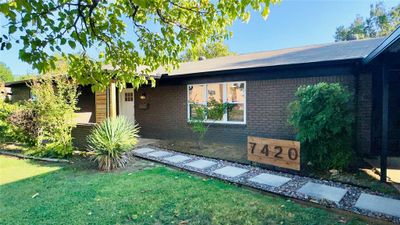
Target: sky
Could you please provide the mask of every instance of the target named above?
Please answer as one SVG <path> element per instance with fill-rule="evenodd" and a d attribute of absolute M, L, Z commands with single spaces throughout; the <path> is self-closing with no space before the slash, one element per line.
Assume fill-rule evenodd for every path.
<path fill-rule="evenodd" d="M 250 21 L 246 23 L 238 21 L 229 29 L 233 31 L 233 37 L 224 42 L 229 46 L 230 50 L 239 54 L 260 51 L 264 51 L 308 45 L 333 42 L 336 28 L 341 25 L 349 25 L 358 14 L 366 18 L 369 13 L 370 4 L 378 2 L 370 0 L 282 0 L 280 4 L 271 7 L 270 14 L 267 20 L 262 19 L 260 12 L 252 12 Z M 35 72 L 29 64 L 25 63 L 18 59 L 18 48 L 12 48 L 11 50 L 5 51 L 0 51 L 0 62 L 4 62 L 12 71 L 16 75 L 21 75 Z M 400 4 L 400 0 L 384 0 L 386 8 L 390 8 L 396 5 Z"/>

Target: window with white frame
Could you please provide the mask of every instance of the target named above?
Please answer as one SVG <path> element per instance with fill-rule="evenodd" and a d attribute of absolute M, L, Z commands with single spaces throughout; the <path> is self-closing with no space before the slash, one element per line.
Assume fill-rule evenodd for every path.
<path fill-rule="evenodd" d="M 222 123 L 235 123 L 244 124 L 246 119 L 246 83 L 242 81 L 243 82 L 234 82 L 214 83 L 200 84 L 188 85 L 188 119 L 189 121 L 197 116 L 196 113 L 196 107 L 201 106 L 208 107 L 212 101 L 219 103 L 227 103 L 228 105 L 227 109 L 222 118 L 223 119 L 211 118 L 206 119 L 211 122 Z"/>

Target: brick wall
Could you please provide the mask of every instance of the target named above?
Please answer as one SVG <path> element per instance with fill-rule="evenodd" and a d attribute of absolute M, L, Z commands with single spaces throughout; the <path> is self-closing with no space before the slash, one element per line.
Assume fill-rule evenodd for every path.
<path fill-rule="evenodd" d="M 287 125 L 288 105 L 294 98 L 294 94 L 299 86 L 304 85 L 325 82 L 331 83 L 338 82 L 346 86 L 349 90 L 355 92 L 358 87 L 360 109 L 357 118 L 357 141 L 361 144 L 360 151 L 369 152 L 369 147 L 371 108 L 371 75 L 364 74 L 359 77 L 360 81 L 360 85 L 356 85 L 355 76 L 349 75 L 294 78 L 283 79 L 257 80 L 246 81 L 247 97 L 247 125 L 225 125 L 217 124 L 211 126 L 206 136 L 206 141 L 213 142 L 220 142 L 234 144 L 245 144 L 249 135 L 283 139 L 294 139 L 295 133 L 291 127 Z M 145 87 L 141 88 L 135 96 L 135 117 L 141 128 L 141 135 L 148 138 L 171 139 L 191 139 L 195 138 L 187 123 L 187 93 L 186 85 L 181 84 L 177 85 L 161 85 L 154 88 Z M 139 109 L 139 104 L 148 104 L 148 109 Z M 137 97 L 146 92 L 146 100 L 141 100 Z"/>
<path fill-rule="evenodd" d="M 357 93 L 358 113 L 356 124 L 357 137 L 356 137 L 358 152 L 369 153 L 371 144 L 371 118 L 372 104 L 371 99 L 372 75 L 364 73 L 357 77 L 350 75 L 295 78 L 246 81 L 247 93 L 247 125 L 230 125 L 216 124 L 211 126 L 206 136 L 206 141 L 213 142 L 236 144 L 245 144 L 248 135 L 260 136 L 285 139 L 293 139 L 295 135 L 294 131 L 287 125 L 287 106 L 293 99 L 295 92 L 300 85 L 313 84 L 320 82 L 339 82 L 347 86 L 351 90 Z M 135 117 L 141 128 L 141 135 L 148 138 L 171 139 L 192 139 L 196 138 L 187 123 L 187 88 L 185 84 L 170 85 L 159 85 L 155 88 L 145 87 L 141 88 L 135 96 Z M 79 147 L 85 147 L 86 137 L 90 130 L 90 126 L 81 125 L 73 130 L 74 144 Z M 29 89 L 24 85 L 19 85 L 12 88 L 14 101 L 29 99 Z M 146 92 L 146 101 L 138 98 L 142 92 Z M 140 109 L 139 105 L 148 104 L 148 109 Z M 359 79 L 356 85 L 355 79 Z"/>
<path fill-rule="evenodd" d="M 359 153 L 367 154 L 370 153 L 371 145 L 371 129 L 372 107 L 372 73 L 364 73 L 359 75 L 356 79 L 358 79 L 358 84 L 356 85 L 357 91 L 356 90 L 357 96 L 356 101 L 358 105 L 357 109 L 356 126 L 357 149 Z"/>
<path fill-rule="evenodd" d="M 77 149 L 85 150 L 87 144 L 86 139 L 95 125 L 96 124 L 88 123 L 86 124 L 78 124 L 77 127 L 72 130 L 73 143 L 74 147 L 79 148 Z"/>
<path fill-rule="evenodd" d="M 288 106 L 290 102 L 294 100 L 295 93 L 298 87 L 302 85 L 315 84 L 321 82 L 335 83 L 338 82 L 348 87 L 353 92 L 354 81 L 352 76 L 329 76 L 325 77 L 319 77 L 297 78 L 256 81 L 248 81 L 247 97 L 248 101 L 247 105 L 248 127 L 249 135 L 271 137 L 269 138 L 287 139 L 291 140 L 295 138 L 295 131 L 287 124 L 288 112 Z"/>
<path fill-rule="evenodd" d="M 184 139 L 191 137 L 191 132 L 186 123 L 186 86 L 182 85 L 160 85 L 155 88 L 145 87 L 141 88 L 135 95 L 135 118 L 141 128 L 141 134 L 143 137 L 156 138 L 161 138 L 165 139 L 169 138 Z M 146 93 L 146 99 L 142 101 L 139 97 L 143 92 Z M 140 109 L 142 105 L 146 104 L 149 105 L 144 109 Z"/>

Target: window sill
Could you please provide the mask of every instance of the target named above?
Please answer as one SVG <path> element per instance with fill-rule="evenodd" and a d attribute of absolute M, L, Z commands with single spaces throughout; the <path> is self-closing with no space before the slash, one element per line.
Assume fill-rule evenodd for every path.
<path fill-rule="evenodd" d="M 245 126 L 246 124 L 246 122 L 234 122 L 218 121 L 206 121 L 203 123 L 207 124 L 218 125 L 240 125 Z M 188 120 L 187 123 L 191 123 L 193 121 Z"/>

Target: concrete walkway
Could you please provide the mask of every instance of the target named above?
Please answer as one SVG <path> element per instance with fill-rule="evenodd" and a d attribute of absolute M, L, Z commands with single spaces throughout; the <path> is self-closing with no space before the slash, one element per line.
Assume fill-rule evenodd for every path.
<path fill-rule="evenodd" d="M 386 220 L 400 224 L 400 200 L 395 198 L 350 185 L 325 180 L 321 180 L 263 169 L 258 167 L 240 164 L 182 153 L 163 149 L 159 149 L 155 147 L 142 146 L 132 151 L 132 154 L 139 157 L 159 162 L 179 168 L 243 185 L 285 196 L 337 208 L 367 216 Z"/>
<path fill-rule="evenodd" d="M 387 176 L 389 181 L 396 183 L 400 185 L 400 157 L 388 157 L 387 160 Z M 365 159 L 370 165 L 377 169 L 380 174 L 380 157 L 375 158 L 377 159 Z"/>

